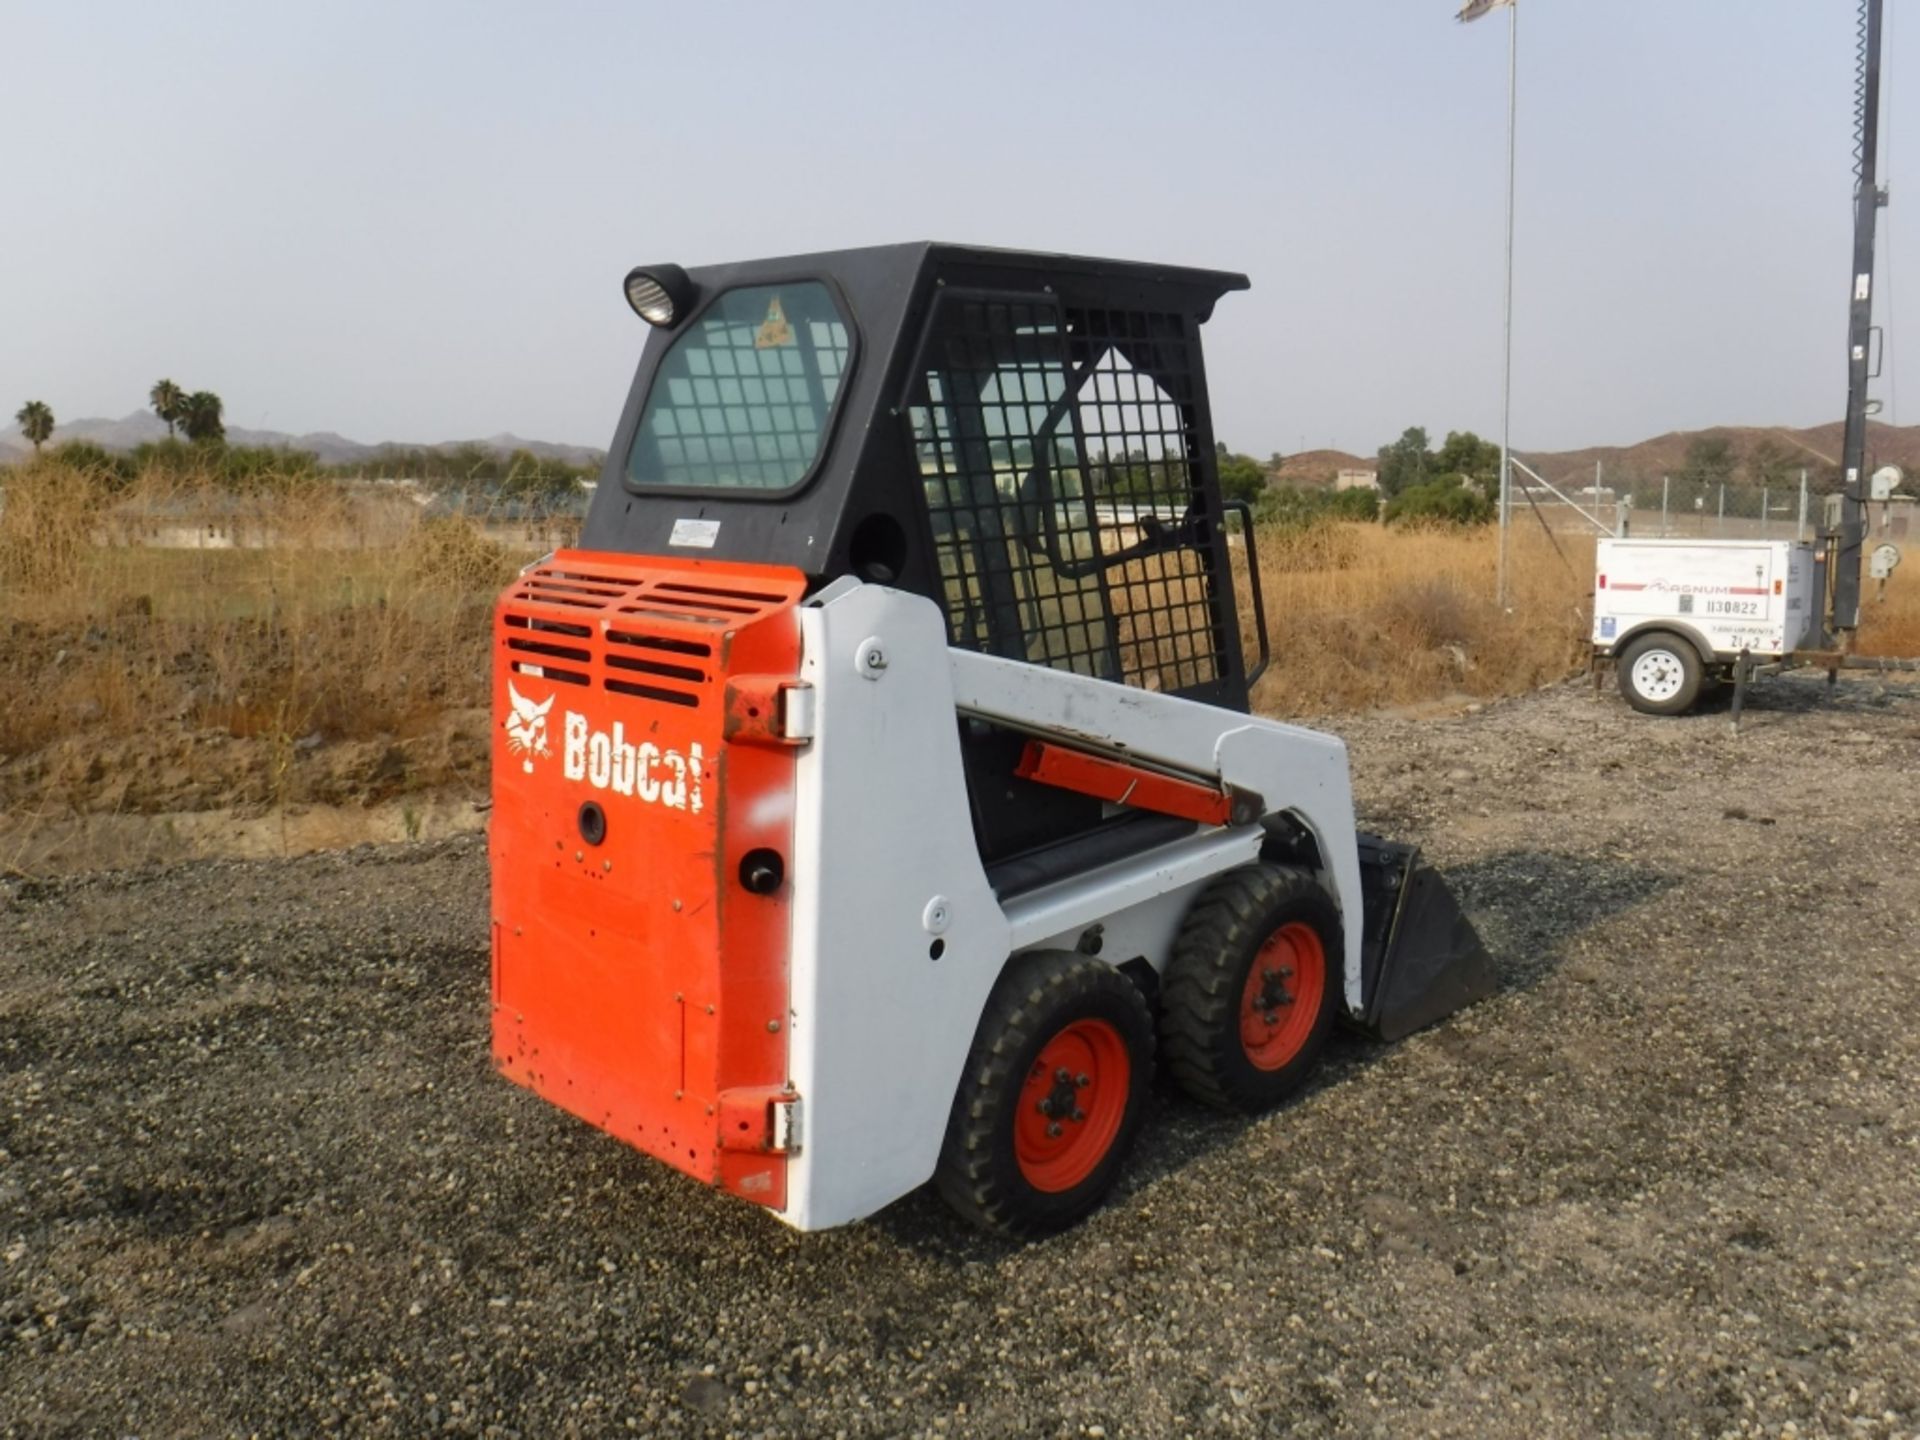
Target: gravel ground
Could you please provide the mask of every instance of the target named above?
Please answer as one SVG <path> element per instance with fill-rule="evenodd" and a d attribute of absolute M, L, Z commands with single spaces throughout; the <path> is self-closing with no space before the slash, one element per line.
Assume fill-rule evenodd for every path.
<path fill-rule="evenodd" d="M 1345 720 L 1367 821 L 1428 844 L 1496 952 L 1502 993 L 1396 1048 L 1342 1040 L 1310 1093 L 1260 1122 L 1226 1121 L 1162 1093 L 1122 1193 L 1078 1232 L 1024 1248 L 978 1237 L 919 1193 L 867 1224 L 808 1238 L 665 1170 L 492 1076 L 486 1059 L 485 857 L 472 839 L 276 862 L 214 862 L 0 889 L 0 1433 L 29 1435 L 417 1434 L 1066 1435 L 1913 1435 L 1920 1425 L 1920 973 L 1916 973 L 1920 686 L 1785 679 L 1761 687 L 1737 740 L 1720 714 L 1649 722 L 1574 685 L 1450 718 Z"/>

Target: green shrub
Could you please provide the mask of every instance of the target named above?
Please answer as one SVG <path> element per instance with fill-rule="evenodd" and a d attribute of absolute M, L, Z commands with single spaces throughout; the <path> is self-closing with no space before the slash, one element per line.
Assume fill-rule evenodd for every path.
<path fill-rule="evenodd" d="M 1409 486 L 1388 502 L 1384 517 L 1387 524 L 1435 525 L 1467 527 L 1490 523 L 1496 516 L 1495 504 L 1479 491 L 1463 484 L 1457 475 Z"/>
<path fill-rule="evenodd" d="M 138 470 L 130 457 L 112 452 L 92 441 L 76 439 L 63 442 L 53 450 L 48 458 L 85 475 L 108 490 L 119 490 L 130 484 Z"/>

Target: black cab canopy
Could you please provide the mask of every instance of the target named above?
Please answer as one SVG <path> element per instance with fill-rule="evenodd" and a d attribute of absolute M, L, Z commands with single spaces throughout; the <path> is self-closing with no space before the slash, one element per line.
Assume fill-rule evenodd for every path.
<path fill-rule="evenodd" d="M 924 242 L 689 268 L 682 307 L 650 333 L 581 538 L 585 549 L 792 565 L 820 583 L 846 574 L 923 593 L 941 605 L 954 644 L 1244 708 L 1245 687 L 1198 331 L 1223 293 L 1248 287 L 1246 276 L 1220 271 Z"/>

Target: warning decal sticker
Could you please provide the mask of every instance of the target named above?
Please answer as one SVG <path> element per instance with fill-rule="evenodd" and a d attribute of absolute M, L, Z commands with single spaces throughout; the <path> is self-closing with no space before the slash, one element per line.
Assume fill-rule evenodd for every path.
<path fill-rule="evenodd" d="M 755 334 L 755 349 L 761 350 L 794 344 L 793 330 L 784 313 L 780 298 L 776 295 L 769 304 L 765 319 Z"/>

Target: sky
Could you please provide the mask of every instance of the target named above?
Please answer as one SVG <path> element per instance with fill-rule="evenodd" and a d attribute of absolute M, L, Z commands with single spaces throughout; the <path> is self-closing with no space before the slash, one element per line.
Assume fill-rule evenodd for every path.
<path fill-rule="evenodd" d="M 1246 271 L 1254 289 L 1224 298 L 1205 334 L 1217 435 L 1256 455 L 1330 446 L 1369 454 L 1409 425 L 1500 433 L 1507 42 L 1505 14 L 1457 25 L 1454 0 L 873 3 L 347 3 L 0 1 L 9 58 L 0 104 L 6 158 L 0 234 L 0 414 L 41 398 L 61 417 L 126 415 L 161 375 L 223 395 L 229 425 L 426 442 L 498 434 L 606 446 L 645 334 L 619 294 L 624 271 L 643 260 L 693 264 L 919 238 L 1077 252 Z M 1513 437 L 1519 449 L 1569 449 L 1714 424 L 1816 424 L 1843 414 L 1850 227 L 1855 0 L 1690 0 L 1662 4 L 1521 0 Z M 1891 337 L 1883 419 L 1920 422 L 1920 216 L 1915 135 L 1920 18 L 1890 17 L 1879 314 Z"/>

